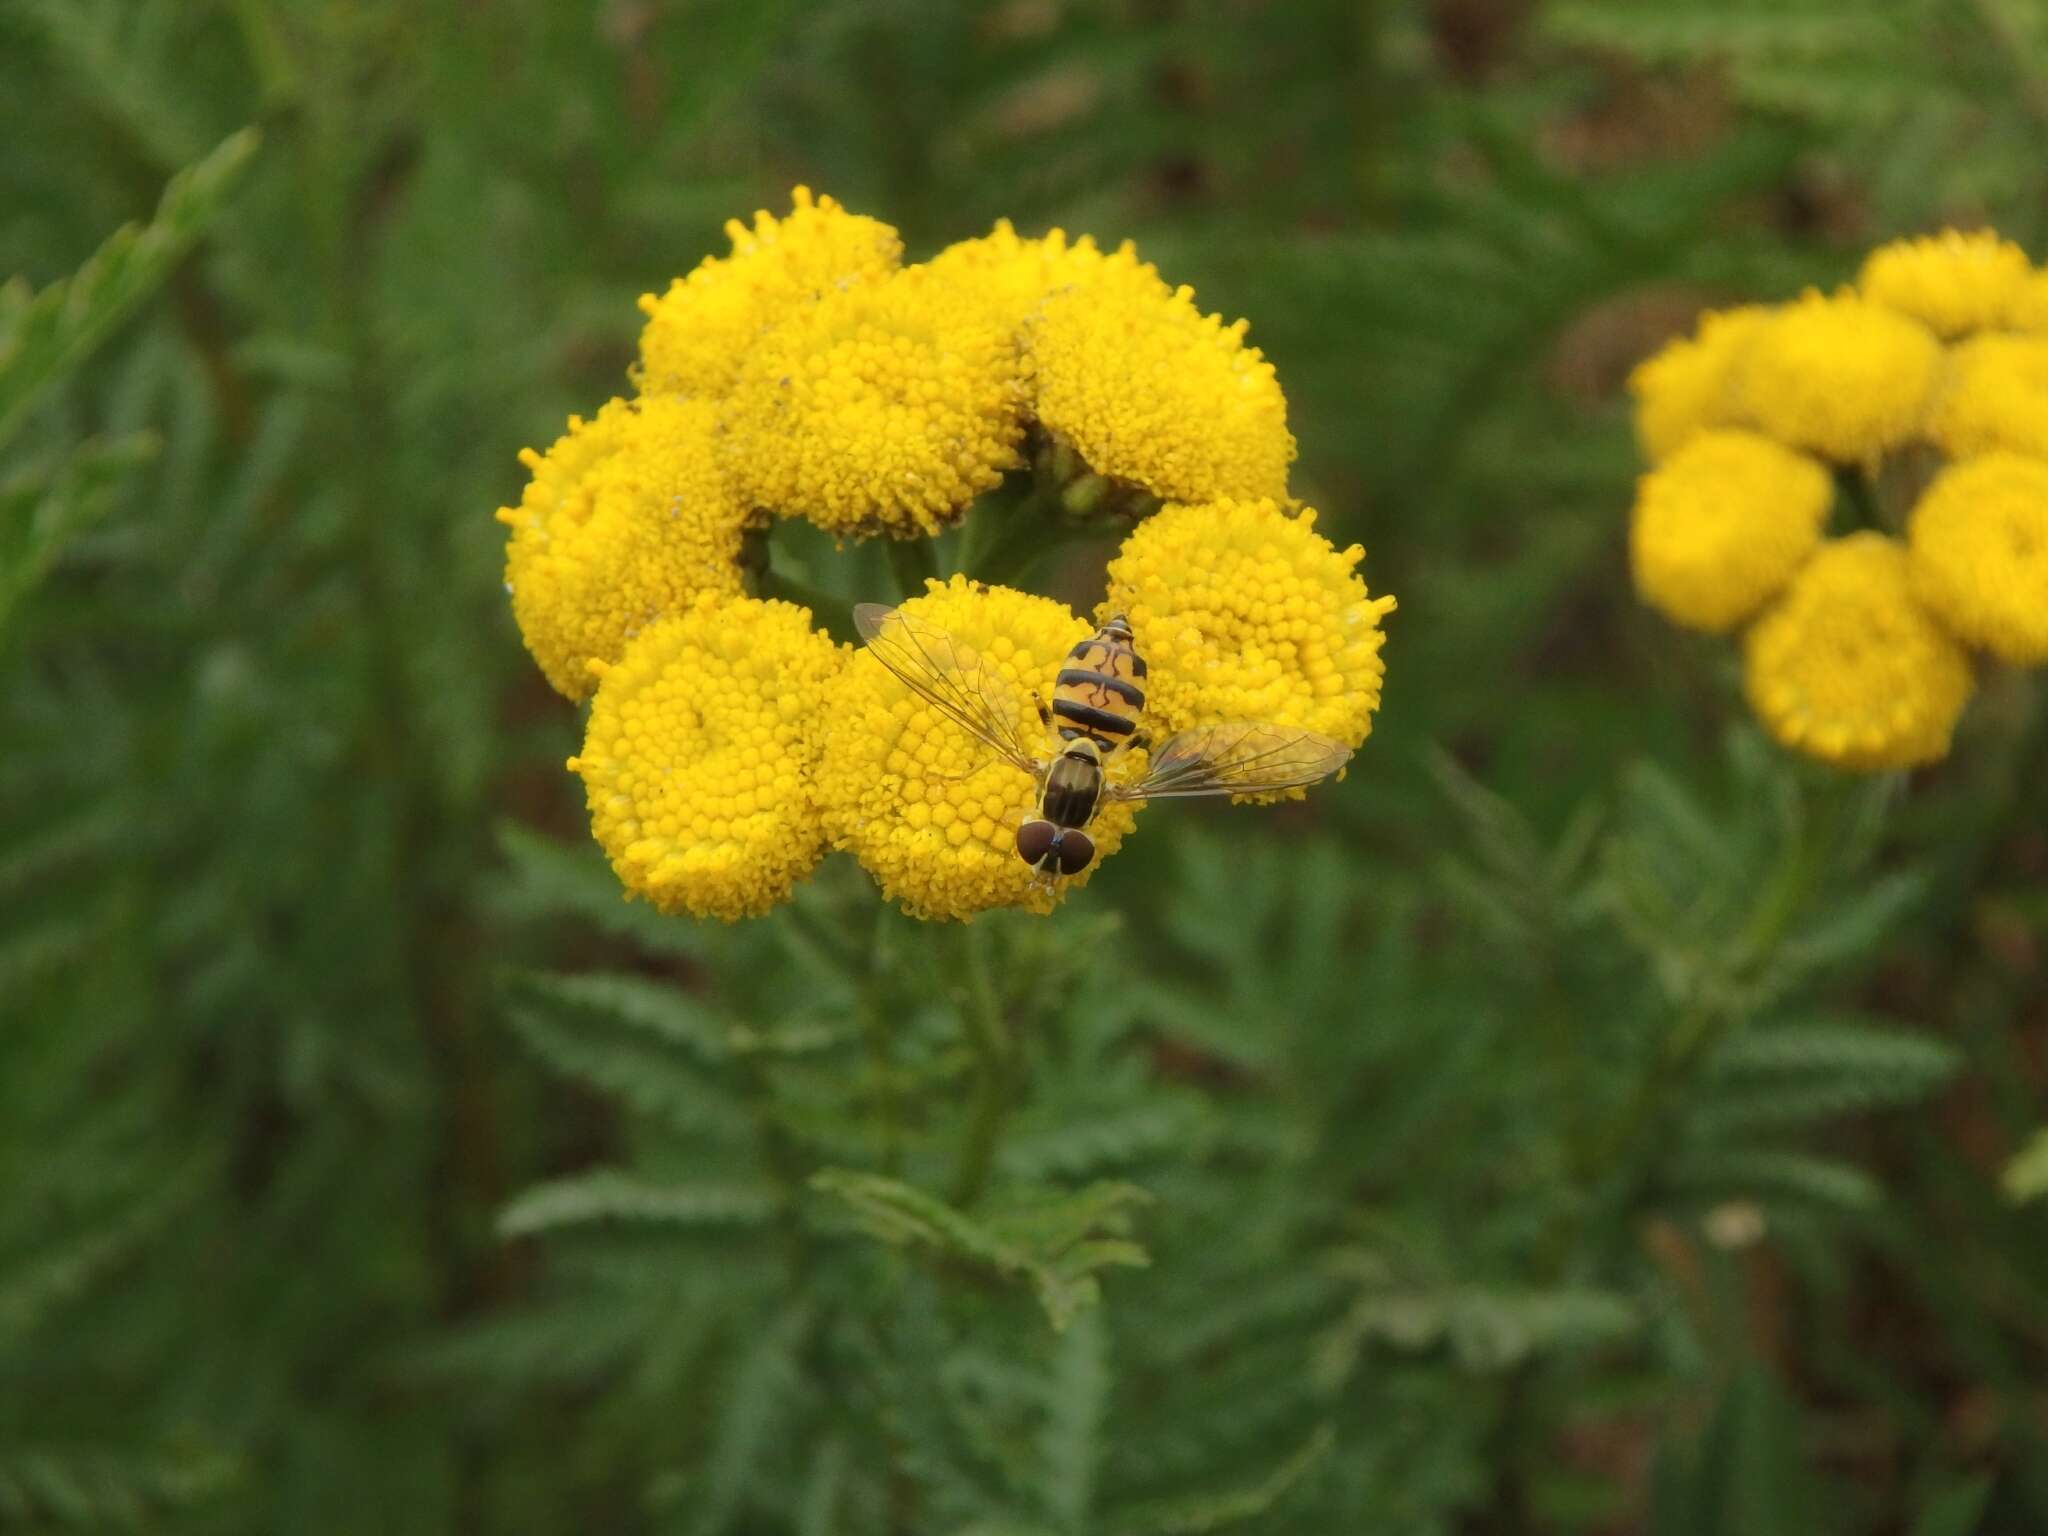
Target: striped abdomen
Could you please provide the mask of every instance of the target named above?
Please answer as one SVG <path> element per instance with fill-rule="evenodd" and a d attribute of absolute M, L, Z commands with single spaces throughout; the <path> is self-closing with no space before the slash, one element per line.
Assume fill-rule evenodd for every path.
<path fill-rule="evenodd" d="M 1136 652 L 1128 626 L 1120 617 L 1111 619 L 1095 635 L 1073 647 L 1057 677 L 1051 710 L 1063 741 L 1087 735 L 1107 753 L 1129 742 L 1143 716 L 1146 664 Z"/>

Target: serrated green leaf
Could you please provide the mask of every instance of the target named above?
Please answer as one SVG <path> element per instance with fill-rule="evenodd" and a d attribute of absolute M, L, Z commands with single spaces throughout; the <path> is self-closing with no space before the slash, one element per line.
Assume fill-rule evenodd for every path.
<path fill-rule="evenodd" d="M 1110 1529 L 1118 1536 L 1198 1536 L 1225 1529 L 1270 1511 L 1333 1451 L 1336 1441 L 1335 1429 L 1326 1424 L 1318 1428 L 1308 1441 L 1259 1482 L 1241 1489 L 1170 1500 L 1134 1508 L 1112 1522 Z"/>
<path fill-rule="evenodd" d="M 712 1183 L 664 1184 L 645 1180 L 619 1170 L 599 1169 L 541 1184 L 521 1193 L 501 1211 L 496 1224 L 501 1237 L 519 1237 L 559 1228 L 595 1224 L 623 1224 L 700 1229 L 706 1227 L 759 1225 L 772 1218 L 782 1202 L 770 1186 L 753 1183 Z"/>
<path fill-rule="evenodd" d="M 210 155 L 169 180 L 152 221 L 119 229 L 71 278 L 50 285 L 26 303 L 0 310 L 0 449 L 16 434 L 44 391 L 91 353 L 170 273 L 219 212 L 261 143 L 260 131 L 247 127 L 222 142 Z"/>

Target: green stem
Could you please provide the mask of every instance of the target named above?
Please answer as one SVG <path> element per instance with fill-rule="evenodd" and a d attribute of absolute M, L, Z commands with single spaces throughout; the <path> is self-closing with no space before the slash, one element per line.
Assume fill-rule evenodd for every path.
<path fill-rule="evenodd" d="M 890 970 L 884 955 L 889 908 L 879 905 L 861 993 L 863 1035 L 873 1090 L 878 1160 L 883 1172 L 892 1177 L 900 1175 L 903 1160 L 898 1099 L 894 1066 L 894 1016 L 884 993 L 883 980 Z"/>
<path fill-rule="evenodd" d="M 1746 1012 L 1725 996 L 1695 995 L 1686 1005 L 1666 1036 L 1657 1060 L 1604 1143 L 1595 1167 L 1616 1165 L 1645 1141 L 1674 1095 L 1732 1028 L 1746 1020 Z M 1823 877 L 1832 845 L 1839 797 L 1832 784 L 1822 790 L 1818 807 L 1801 817 L 1762 896 L 1736 943 L 1741 971 L 1752 974 L 1769 961 Z M 1629 1184 L 1629 1198 L 1632 1203 L 1651 1178 L 1647 1168 Z"/>
<path fill-rule="evenodd" d="M 976 1093 L 957 1168 L 952 1197 L 955 1206 L 971 1206 L 986 1187 L 1000 1134 L 1012 1103 L 1009 1080 L 1014 1049 L 988 961 L 985 926 L 968 925 L 964 935 L 969 985 L 968 1005 L 964 1011 L 976 1064 Z"/>

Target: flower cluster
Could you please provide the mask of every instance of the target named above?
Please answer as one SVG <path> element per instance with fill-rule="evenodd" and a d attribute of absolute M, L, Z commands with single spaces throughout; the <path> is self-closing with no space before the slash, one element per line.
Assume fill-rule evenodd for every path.
<path fill-rule="evenodd" d="M 2048 664 L 2048 273 L 1993 233 L 1950 233 L 1888 245 L 1869 255 L 1854 286 L 1772 307 L 1748 306 L 1704 315 L 1693 336 L 1671 342 L 1630 376 L 1639 444 L 1653 467 L 1640 479 L 1628 542 L 1632 573 L 1641 596 L 1678 625 L 1714 634 L 1742 631 L 1746 697 L 1765 726 L 1784 744 L 1847 771 L 1913 767 L 1943 758 L 1974 685 L 1970 649 L 2018 666 Z"/>
<path fill-rule="evenodd" d="M 1093 620 L 1052 599 L 959 575 L 910 583 L 900 612 L 924 631 L 949 635 L 948 664 L 985 707 L 1015 713 L 1015 739 L 1053 749 L 1034 698 L 1051 698 L 1066 655 L 1112 613 L 1125 613 L 1149 666 L 1149 737 L 1240 718 L 1306 729 L 1355 748 L 1369 734 L 1381 691 L 1380 622 L 1394 600 L 1367 596 L 1357 546 L 1339 551 L 1287 495 L 1294 445 L 1276 372 L 1236 324 L 1206 314 L 1127 245 L 1105 252 L 1087 237 L 1021 237 L 1007 222 L 910 266 L 892 228 L 798 187 L 789 214 L 727 224 L 731 247 L 640 302 L 646 317 L 629 398 L 614 399 L 542 451 L 521 454 L 531 477 L 507 523 L 506 586 L 521 634 L 548 681 L 570 700 L 591 699 L 582 750 L 568 764 L 584 783 L 594 833 L 626 890 L 669 912 L 733 919 L 770 910 L 833 849 L 852 854 L 891 900 L 919 918 L 963 918 L 1000 905 L 1045 911 L 1091 872 L 1048 883 L 1017 856 L 1016 830 L 1039 794 L 1034 776 L 972 735 L 872 652 L 845 644 L 847 599 L 784 600 L 769 541 L 779 520 L 804 519 L 838 539 L 930 539 L 986 498 L 987 549 L 1016 550 L 1072 532 L 1075 521 L 1124 538 Z M 1138 800 L 1106 800 L 1088 826 L 1098 865 L 1133 829 Z M 1145 771 L 1141 744 L 1109 756 L 1107 782 L 1127 786 Z"/>

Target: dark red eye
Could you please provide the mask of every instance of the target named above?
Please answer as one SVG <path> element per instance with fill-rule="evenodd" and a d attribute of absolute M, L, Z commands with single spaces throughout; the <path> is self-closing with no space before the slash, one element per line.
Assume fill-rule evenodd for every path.
<path fill-rule="evenodd" d="M 1059 863 L 1062 873 L 1070 876 L 1080 872 L 1091 862 L 1094 854 L 1093 841 L 1082 831 L 1069 829 L 1065 831 L 1061 839 L 1059 853 Z"/>
<path fill-rule="evenodd" d="M 1051 849 L 1057 830 L 1051 822 L 1040 819 L 1025 820 L 1018 828 L 1016 839 L 1018 853 L 1027 863 L 1035 867 Z"/>

